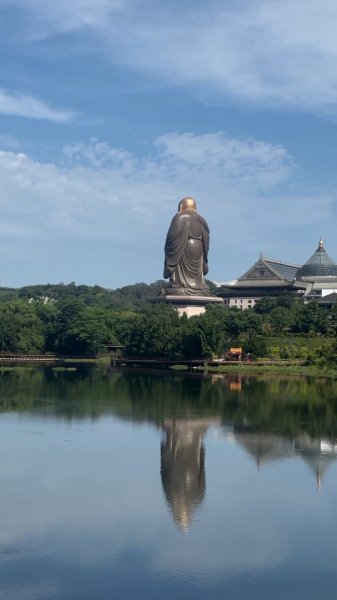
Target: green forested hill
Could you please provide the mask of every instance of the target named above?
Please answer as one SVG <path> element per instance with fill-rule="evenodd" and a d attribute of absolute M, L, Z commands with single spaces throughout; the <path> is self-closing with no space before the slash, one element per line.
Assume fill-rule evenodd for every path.
<path fill-rule="evenodd" d="M 164 285 L 164 281 L 158 281 L 150 284 L 138 283 L 113 290 L 110 290 L 99 286 L 77 285 L 75 283 L 65 284 L 61 283 L 57 284 L 47 284 L 31 285 L 20 288 L 0 288 L 0 302 L 6 302 L 17 299 L 26 300 L 42 300 L 46 298 L 50 300 L 57 300 L 76 299 L 80 300 L 87 306 L 94 305 L 109 308 L 125 310 L 141 310 L 147 306 L 147 299 L 153 296 L 157 296 L 161 287 Z"/>
<path fill-rule="evenodd" d="M 12 288 L 0 287 L 0 302 L 6 302 L 11 300 L 16 299 L 19 297 L 19 289 Z"/>
<path fill-rule="evenodd" d="M 29 299 L 40 300 L 47 298 L 56 300 L 75 299 L 82 300 L 86 306 L 98 306 L 120 310 L 132 310 L 137 311 L 142 310 L 149 306 L 147 300 L 151 297 L 157 296 L 161 288 L 167 283 L 163 280 L 159 280 L 151 284 L 141 283 L 137 283 L 120 288 L 114 289 L 107 289 L 100 286 L 77 285 L 73 282 L 69 284 L 60 283 L 58 284 L 47 284 L 31 285 L 20 288 L 8 288 L 0 287 L 0 302 L 5 302 L 16 299 L 29 300 Z M 215 286 L 212 282 L 208 281 L 212 293 L 215 293 Z"/>

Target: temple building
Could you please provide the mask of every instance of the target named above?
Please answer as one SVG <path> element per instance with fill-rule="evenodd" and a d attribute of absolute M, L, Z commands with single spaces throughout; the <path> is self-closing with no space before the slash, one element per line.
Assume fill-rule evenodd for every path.
<path fill-rule="evenodd" d="M 267 258 L 261 255 L 251 268 L 237 279 L 222 284 L 217 295 L 223 299 L 226 307 L 236 307 L 240 309 L 251 309 L 257 301 L 264 297 L 276 297 L 287 294 L 293 294 L 299 296 L 305 302 L 315 300 L 326 304 L 336 302 L 337 298 L 337 265 L 325 250 L 322 239 L 320 241 L 317 249 L 304 265 L 300 265 Z"/>
<path fill-rule="evenodd" d="M 296 275 L 296 284 L 300 285 L 305 284 L 304 299 L 308 300 L 312 299 L 316 299 L 320 300 L 337 292 L 337 265 L 333 259 L 329 256 L 324 247 L 322 239 L 320 240 L 319 245 L 316 251 L 309 259 L 299 270 Z"/>

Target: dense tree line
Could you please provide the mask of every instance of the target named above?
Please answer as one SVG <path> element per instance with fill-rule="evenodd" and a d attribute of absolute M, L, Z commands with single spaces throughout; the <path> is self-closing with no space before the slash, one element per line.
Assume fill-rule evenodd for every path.
<path fill-rule="evenodd" d="M 40 353 L 47 352 L 68 355 L 95 355 L 106 350 L 107 344 L 117 344 L 128 337 L 130 327 L 137 320 L 137 313 L 125 311 L 116 311 L 99 306 L 88 306 L 81 299 L 66 299 L 48 303 L 40 302 L 29 303 L 24 300 L 15 300 L 0 304 L 0 353 Z"/>
<path fill-rule="evenodd" d="M 93 286 L 71 284 L 52 284 L 27 286 L 14 290 L 4 288 L 0 288 L 0 301 L 7 301 L 13 299 L 18 299 L 36 301 L 42 301 L 46 299 L 59 301 L 62 300 L 81 300 L 86 306 L 98 306 L 120 310 L 141 310 L 146 308 L 148 298 L 158 295 L 160 288 L 164 286 L 165 281 L 160 280 L 150 284 L 138 283 L 113 290 L 110 290 L 97 285 Z"/>
<path fill-rule="evenodd" d="M 326 355 L 331 348 L 331 340 L 328 351 L 325 342 L 336 338 L 337 324 L 337 307 L 329 308 L 313 303 L 306 305 L 288 297 L 276 300 L 268 298 L 261 300 L 253 310 L 242 311 L 235 308 L 228 309 L 218 305 L 210 305 L 205 314 L 193 318 L 180 317 L 172 307 L 166 304 L 153 304 L 144 301 L 144 308 L 140 310 L 118 309 L 97 303 L 90 303 L 75 295 L 47 301 L 38 298 L 33 301 L 23 298 L 0 303 L 0 353 L 35 353 L 48 352 L 69 355 L 95 355 L 105 351 L 110 344 L 121 345 L 128 356 L 184 358 L 220 356 L 231 346 L 243 346 L 245 352 L 257 357 L 270 356 L 285 358 L 301 358 L 310 359 Z M 310 342 L 302 347 L 289 341 L 305 336 Z"/>
<path fill-rule="evenodd" d="M 92 306 L 99 306 L 119 310 L 131 310 L 138 311 L 146 309 L 149 298 L 157 296 L 161 288 L 168 284 L 163 280 L 159 280 L 150 284 L 142 283 L 138 283 L 115 289 L 107 289 L 100 286 L 77 285 L 73 282 L 69 284 L 49 284 L 31 285 L 16 289 L 0 287 L 0 303 L 20 299 L 30 301 L 60 300 L 75 299 L 81 300 L 85 305 Z M 213 282 L 207 281 L 212 294 L 216 293 L 216 287 Z"/>

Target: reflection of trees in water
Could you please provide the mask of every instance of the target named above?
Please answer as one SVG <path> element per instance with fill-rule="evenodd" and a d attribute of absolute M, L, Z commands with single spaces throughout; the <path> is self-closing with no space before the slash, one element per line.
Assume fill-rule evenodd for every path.
<path fill-rule="evenodd" d="M 206 488 L 203 439 L 210 423 L 220 423 L 259 465 L 292 457 L 301 457 L 314 473 L 319 487 L 327 466 L 337 458 L 337 382 L 330 380 L 262 376 L 257 378 L 195 375 L 182 373 L 127 371 L 113 372 L 92 366 L 70 371 L 59 371 L 51 368 L 23 369 L 0 372 L 0 412 L 22 411 L 31 412 L 39 418 L 63 419 L 70 422 L 75 419 L 98 419 L 108 414 L 128 421 L 147 421 L 164 430 L 164 440 L 161 446 L 161 475 L 164 492 L 177 526 L 187 527 L 194 512 L 203 500 Z"/>
<path fill-rule="evenodd" d="M 256 379 L 249 379 L 242 384 L 242 393 L 232 394 L 232 399 L 225 403 L 223 413 L 224 421 L 233 423 L 238 427 L 250 427 L 260 432 L 278 434 L 292 437 L 301 433 L 306 433 L 313 437 L 320 436 L 337 437 L 337 383 L 332 380 L 326 380 L 282 378 L 270 378 L 263 381 Z"/>
<path fill-rule="evenodd" d="M 227 423 L 234 423 L 236 427 L 250 427 L 257 431 L 293 437 L 302 434 L 316 437 L 337 438 L 337 383 L 333 380 L 318 380 L 306 378 L 266 377 L 251 378 L 247 377 L 238 378 L 222 376 L 216 378 L 189 374 L 160 372 L 146 373 L 139 371 L 112 373 L 94 366 L 90 368 L 79 368 L 76 372 L 58 371 L 48 368 L 0 372 L 0 411 L 33 410 L 41 416 L 53 415 L 64 419 L 97 418 L 108 413 L 124 419 L 149 421 L 157 424 L 166 419 L 191 416 L 206 417 L 219 416 Z"/>

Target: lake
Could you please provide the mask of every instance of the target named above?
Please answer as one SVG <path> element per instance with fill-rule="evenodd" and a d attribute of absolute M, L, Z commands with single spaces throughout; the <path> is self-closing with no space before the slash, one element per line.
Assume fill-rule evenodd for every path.
<path fill-rule="evenodd" d="M 152 599 L 179 599 L 322 600 L 334 597 L 337 581 L 337 381 L 264 376 L 250 377 L 159 372 L 113 371 L 92 366 L 66 371 L 50 368 L 0 371 L 0 516 L 0 600 L 147 598 Z"/>

